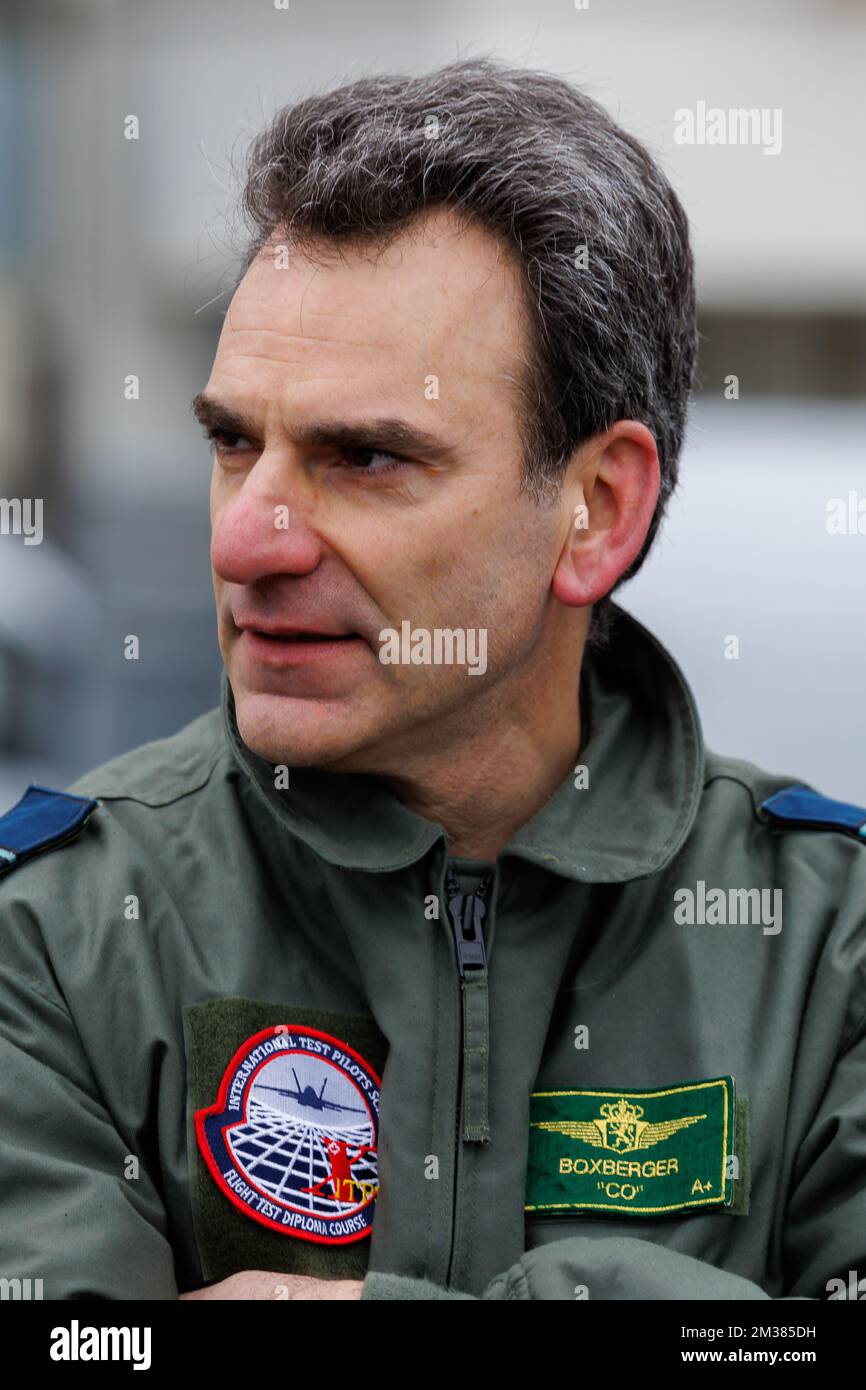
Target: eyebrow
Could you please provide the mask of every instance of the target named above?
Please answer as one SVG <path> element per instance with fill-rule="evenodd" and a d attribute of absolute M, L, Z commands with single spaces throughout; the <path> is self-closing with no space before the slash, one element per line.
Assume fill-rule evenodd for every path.
<path fill-rule="evenodd" d="M 298 445 L 342 449 L 373 449 L 412 456 L 419 455 L 434 461 L 452 458 L 455 451 L 437 436 L 398 418 L 387 417 L 370 421 L 323 420 L 289 429 L 289 437 Z M 201 392 L 192 400 L 191 409 L 196 419 L 208 431 L 220 431 L 254 439 L 258 430 L 250 418 Z"/>

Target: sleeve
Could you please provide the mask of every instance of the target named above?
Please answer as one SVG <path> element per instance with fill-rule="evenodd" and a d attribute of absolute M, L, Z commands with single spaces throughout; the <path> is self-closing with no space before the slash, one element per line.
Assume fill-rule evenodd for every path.
<path fill-rule="evenodd" d="M 866 1270 L 866 1018 L 862 1019 L 853 1041 L 838 1061 L 823 1100 L 798 1155 L 783 1230 L 783 1250 L 787 1292 L 777 1300 L 815 1300 L 848 1296 L 849 1272 Z M 754 1282 L 684 1254 L 639 1238 L 575 1236 L 528 1251 L 511 1268 L 494 1278 L 479 1297 L 484 1300 L 574 1300 L 578 1287 L 586 1286 L 591 1300 L 770 1300 L 770 1295 Z M 473 1295 L 388 1273 L 370 1272 L 364 1280 L 361 1298 L 374 1300 L 466 1298 Z"/>
<path fill-rule="evenodd" d="M 578 1290 L 586 1286 L 591 1300 L 665 1300 L 686 1299 L 731 1300 L 769 1299 L 767 1294 L 751 1281 L 698 1260 L 638 1238 L 625 1237 L 597 1238 L 575 1236 L 526 1252 L 511 1268 L 494 1278 L 480 1296 L 480 1300 L 575 1300 Z M 420 1280 L 373 1271 L 365 1276 L 361 1299 L 380 1300 L 450 1298 L 466 1299 L 474 1296 Z"/>
<path fill-rule="evenodd" d="M 155 1186 L 146 1173 L 128 1177 L 128 1148 L 108 1113 L 74 1024 L 47 962 L 28 961 L 28 974 L 8 968 L 10 938 L 4 938 L 0 980 L 0 1278 L 41 1280 L 44 1299 L 176 1299 L 178 1293 L 165 1213 Z"/>
<path fill-rule="evenodd" d="M 798 1155 L 784 1230 L 783 1247 L 785 1267 L 790 1275 L 789 1297 L 827 1298 L 835 1280 L 838 1297 L 840 1279 L 846 1289 L 850 1271 L 866 1272 L 866 1014 L 837 1064 L 825 1095 Z"/>

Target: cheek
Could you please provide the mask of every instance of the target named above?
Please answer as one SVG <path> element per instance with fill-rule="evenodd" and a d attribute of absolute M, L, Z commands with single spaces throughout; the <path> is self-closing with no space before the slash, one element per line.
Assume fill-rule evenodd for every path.
<path fill-rule="evenodd" d="M 211 475 L 209 489 L 209 511 L 211 528 L 212 534 L 219 515 L 221 505 L 220 500 L 219 473 L 215 462 L 214 462 Z"/>
<path fill-rule="evenodd" d="M 528 640 L 542 621 L 551 596 L 551 584 L 556 562 L 552 555 L 550 532 L 533 518 L 531 524 L 510 526 L 490 541 L 491 548 L 482 567 L 475 574 L 475 603 L 491 630 L 491 639 L 511 650 Z"/>
<path fill-rule="evenodd" d="M 535 516 L 514 515 L 505 517 L 477 504 L 446 520 L 401 526 L 398 518 L 376 536 L 369 535 L 342 556 L 387 616 L 416 618 L 435 625 L 484 626 L 506 638 L 531 629 L 548 595 L 555 562 L 547 563 L 551 548 L 551 529 Z"/>
<path fill-rule="evenodd" d="M 447 587 L 450 561 L 438 536 L 438 528 L 431 527 L 417 514 L 410 516 L 397 513 L 386 519 L 350 518 L 344 526 L 325 531 L 326 541 L 338 560 L 387 618 L 411 616 L 417 612 L 429 610 L 441 588 Z"/>

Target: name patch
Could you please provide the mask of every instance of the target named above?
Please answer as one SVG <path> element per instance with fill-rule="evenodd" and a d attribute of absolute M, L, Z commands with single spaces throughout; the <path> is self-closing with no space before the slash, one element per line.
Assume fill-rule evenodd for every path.
<path fill-rule="evenodd" d="M 687 1209 L 730 1206 L 733 1197 L 735 1088 L 732 1076 L 678 1084 L 660 1090 L 581 1090 L 536 1092 L 531 1095 L 526 1211 L 559 1215 L 571 1211 L 614 1212 L 618 1215 L 654 1216 Z"/>

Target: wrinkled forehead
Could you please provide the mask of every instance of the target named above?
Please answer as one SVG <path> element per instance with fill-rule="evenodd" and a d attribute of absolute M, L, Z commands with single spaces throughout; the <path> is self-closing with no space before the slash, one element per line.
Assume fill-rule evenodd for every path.
<path fill-rule="evenodd" d="M 254 260 L 240 282 L 226 314 L 214 368 L 239 356 L 264 364 L 281 365 L 305 376 L 310 372 L 328 376 L 387 373 L 420 386 L 432 375 L 447 382 L 454 401 L 519 380 L 527 359 L 524 299 L 519 267 L 497 239 L 475 224 L 462 224 L 452 213 L 441 211 L 418 220 L 383 243 L 340 243 L 324 240 L 289 243 L 275 233 Z"/>

